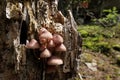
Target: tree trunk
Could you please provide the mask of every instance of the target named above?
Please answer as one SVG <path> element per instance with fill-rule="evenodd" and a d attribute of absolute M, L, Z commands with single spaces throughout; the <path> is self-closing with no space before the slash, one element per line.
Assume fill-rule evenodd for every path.
<path fill-rule="evenodd" d="M 70 10 L 68 10 L 68 17 L 64 17 L 61 12 L 57 9 L 58 1 L 59 0 L 32 0 L 28 1 L 24 0 L 20 2 L 16 0 L 6 0 L 8 1 L 2 0 L 4 1 L 0 1 L 0 28 L 0 51 L 1 49 L 0 56 L 0 80 L 52 80 L 74 80 L 78 73 L 79 67 L 79 60 L 81 52 L 81 47 L 82 41 L 80 36 L 77 31 L 77 25 L 74 20 L 74 19 Z M 51 32 L 58 34 L 62 36 L 64 40 L 64 45 L 66 46 L 67 50 L 66 52 L 55 52 L 59 57 L 63 59 L 64 64 L 59 66 L 57 66 L 57 68 L 54 72 L 48 73 L 46 71 L 46 64 L 45 59 L 38 58 L 40 54 L 39 50 L 34 49 L 34 50 L 26 48 L 26 40 L 30 40 L 34 38 L 38 41 L 37 35 L 38 37 L 38 31 L 42 26 Z M 63 27 L 62 31 L 57 29 L 61 26 Z M 59 26 L 59 27 L 56 26 L 60 25 Z"/>

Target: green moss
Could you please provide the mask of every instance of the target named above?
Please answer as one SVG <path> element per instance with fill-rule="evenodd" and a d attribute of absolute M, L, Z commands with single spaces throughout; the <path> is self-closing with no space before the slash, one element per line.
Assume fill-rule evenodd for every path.
<path fill-rule="evenodd" d="M 104 36 L 104 38 L 111 38 L 115 36 L 115 32 L 112 31 L 107 29 L 107 30 L 104 31 L 100 34 Z"/>
<path fill-rule="evenodd" d="M 88 36 L 88 32 L 84 30 L 80 30 L 81 36 L 83 37 L 87 37 Z"/>
<path fill-rule="evenodd" d="M 85 53 L 81 54 L 81 61 L 86 62 L 93 62 L 91 61 L 95 58 L 94 57 L 92 54 L 88 53 Z"/>
<path fill-rule="evenodd" d="M 110 44 L 107 42 L 98 42 L 100 43 L 96 44 L 96 46 L 100 52 L 105 53 L 105 52 L 109 52 L 111 48 Z"/>
<path fill-rule="evenodd" d="M 115 58 L 117 62 L 118 65 L 120 65 L 120 55 L 116 55 Z"/>
<path fill-rule="evenodd" d="M 92 49 L 94 43 L 90 41 L 86 41 L 84 44 L 85 47 L 91 49 Z"/>
<path fill-rule="evenodd" d="M 116 67 L 115 66 L 114 71 L 116 76 L 120 76 L 120 70 L 118 66 L 118 68 Z"/>
<path fill-rule="evenodd" d="M 110 75 L 106 75 L 106 80 L 112 80 L 110 77 Z"/>
<path fill-rule="evenodd" d="M 83 39 L 83 49 L 89 49 L 93 51 L 105 53 L 109 53 L 111 50 L 112 49 L 119 51 L 120 51 L 120 46 L 118 45 L 114 45 L 119 43 L 118 42 L 120 42 L 120 34 L 119 36 L 120 32 L 120 24 L 116 25 L 118 26 L 108 27 L 103 27 L 95 25 L 83 25 L 78 28 L 78 33 L 79 31 Z M 117 43 L 116 41 L 117 40 Z"/>
<path fill-rule="evenodd" d="M 112 45 L 112 48 L 117 51 L 120 51 L 120 44 L 114 44 L 116 45 Z"/>

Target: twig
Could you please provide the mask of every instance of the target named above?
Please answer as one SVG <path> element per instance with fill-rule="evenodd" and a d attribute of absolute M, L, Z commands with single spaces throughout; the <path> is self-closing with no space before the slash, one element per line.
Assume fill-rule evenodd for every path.
<path fill-rule="evenodd" d="M 83 79 L 80 73 L 78 72 L 79 79 L 82 80 L 83 80 Z"/>

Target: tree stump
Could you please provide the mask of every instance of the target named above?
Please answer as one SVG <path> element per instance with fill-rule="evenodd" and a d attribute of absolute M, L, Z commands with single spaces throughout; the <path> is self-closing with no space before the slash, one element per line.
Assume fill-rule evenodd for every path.
<path fill-rule="evenodd" d="M 78 32 L 77 31 L 77 25 L 74 19 L 70 10 L 68 10 L 68 15 L 66 18 L 62 13 L 62 12 L 57 9 L 58 1 L 59 0 L 20 0 L 22 1 L 16 0 L 6 0 L 8 1 L 2 0 L 4 1 L 0 1 L 1 5 L 0 6 L 1 13 L 0 11 L 0 26 L 1 24 L 0 31 L 0 51 L 1 49 L 0 56 L 0 80 L 52 80 L 74 80 L 78 73 L 79 67 L 79 62 L 81 51 L 82 44 L 82 40 Z M 46 59 L 43 59 L 39 58 L 40 53 L 41 54 L 39 50 L 35 49 L 27 49 L 26 46 L 26 40 L 30 40 L 34 38 L 34 39 L 38 40 L 38 33 L 39 29 L 43 27 L 53 34 L 58 34 L 62 36 L 64 40 L 64 45 L 66 46 L 67 50 L 66 52 L 53 52 L 63 60 L 63 64 L 59 66 L 57 66 L 57 68 L 54 72 L 48 73 L 47 74 L 46 67 Z"/>

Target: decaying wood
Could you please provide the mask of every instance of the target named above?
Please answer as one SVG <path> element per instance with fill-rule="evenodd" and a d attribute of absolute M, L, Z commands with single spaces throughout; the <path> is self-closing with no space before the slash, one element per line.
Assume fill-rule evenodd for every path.
<path fill-rule="evenodd" d="M 14 1 L 8 0 L 8 2 L 1 2 L 1 4 L 8 4 L 2 7 L 0 5 L 0 10 L 4 11 L 0 13 L 0 21 L 1 19 L 0 25 L 3 27 L 0 27 L 0 44 L 3 46 L 0 46 L 0 50 L 2 51 L 0 54 L 0 61 L 1 59 L 0 68 L 0 80 L 52 80 L 74 80 L 74 78 L 77 74 L 79 69 L 79 60 L 81 52 L 81 38 L 77 31 L 77 25 L 74 19 L 70 10 L 68 10 L 68 17 L 65 17 L 62 13 L 62 12 L 57 9 L 58 3 L 59 0 L 38 0 L 24 1 L 18 2 L 20 1 Z M 67 52 L 56 52 L 57 56 L 61 57 L 63 59 L 64 63 L 63 65 L 57 67 L 57 69 L 55 72 L 49 73 L 46 72 L 46 66 L 44 62 L 44 60 L 39 58 L 39 51 L 37 50 L 26 49 L 25 44 L 26 44 L 26 40 L 30 40 L 34 38 L 38 41 L 37 35 L 38 37 L 38 29 L 42 27 L 43 27 L 50 31 L 53 34 L 60 34 L 64 39 L 64 43 L 67 48 Z M 5 9 L 9 10 L 8 11 L 8 15 L 7 13 L 5 17 Z M 2 21 L 1 17 L 2 18 L 4 19 Z"/>

